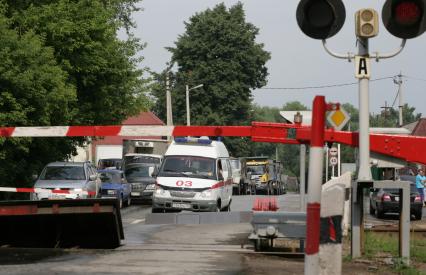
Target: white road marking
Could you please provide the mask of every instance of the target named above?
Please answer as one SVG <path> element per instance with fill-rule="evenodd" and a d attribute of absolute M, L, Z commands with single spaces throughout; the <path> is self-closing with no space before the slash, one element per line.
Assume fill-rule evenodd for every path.
<path fill-rule="evenodd" d="M 137 224 L 143 222 L 145 222 L 145 219 L 137 219 L 133 221 L 129 224 Z"/>

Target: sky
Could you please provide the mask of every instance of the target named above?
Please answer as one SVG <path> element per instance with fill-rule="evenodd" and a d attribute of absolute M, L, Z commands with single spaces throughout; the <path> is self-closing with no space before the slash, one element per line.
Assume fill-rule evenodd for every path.
<path fill-rule="evenodd" d="M 353 85 L 325 88 L 293 90 L 278 90 L 258 89 L 253 91 L 253 101 L 260 106 L 281 107 L 287 102 L 299 101 L 310 108 L 315 95 L 324 95 L 328 102 L 350 103 L 358 108 L 358 88 L 354 62 L 333 57 L 326 53 L 320 40 L 311 39 L 300 31 L 296 21 L 296 11 L 299 0 L 243 0 L 246 16 L 246 20 L 259 28 L 258 43 L 263 43 L 265 50 L 271 53 L 271 58 L 266 64 L 269 73 L 267 87 L 272 88 L 289 88 L 312 87 L 356 83 Z M 173 47 L 179 36 L 185 32 L 184 22 L 188 22 L 191 16 L 223 2 L 228 8 L 239 2 L 234 0 L 217 1 L 213 0 L 143 0 L 140 5 L 143 10 L 133 15 L 138 27 L 132 31 L 143 42 L 148 44 L 141 54 L 144 58 L 143 66 L 157 72 L 164 70 L 172 55 L 164 47 Z M 409 39 L 403 51 L 395 57 L 371 62 L 371 80 L 395 76 L 401 73 L 406 76 L 402 85 L 402 98 L 404 102 L 416 108 L 416 112 L 421 113 L 426 117 L 426 33 L 416 38 Z M 339 33 L 327 40 L 327 44 L 334 53 L 357 53 L 354 22 L 354 15 L 357 10 L 364 8 L 374 8 L 380 15 L 385 0 L 343 0 L 346 10 L 345 24 Z M 378 114 L 385 103 L 392 106 L 399 88 L 391 78 L 370 82 L 370 112 Z M 379 36 L 370 39 L 370 53 L 377 52 L 384 54 L 392 52 L 400 46 L 401 40 L 388 33 L 380 19 Z M 393 106 L 398 107 L 398 99 Z"/>

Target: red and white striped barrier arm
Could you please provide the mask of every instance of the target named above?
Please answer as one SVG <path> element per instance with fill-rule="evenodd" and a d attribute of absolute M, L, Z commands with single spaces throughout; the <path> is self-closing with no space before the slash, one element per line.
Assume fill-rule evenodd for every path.
<path fill-rule="evenodd" d="M 96 192 L 90 191 L 86 191 L 80 190 L 82 191 L 72 190 L 53 189 L 35 188 L 25 188 L 5 187 L 0 187 L 0 192 L 5 192 L 26 193 L 41 193 L 62 194 L 69 194 L 90 195 L 96 195 Z"/>
<path fill-rule="evenodd" d="M 7 137 L 65 137 L 94 136 L 189 136 L 193 135 L 202 136 L 246 136 L 248 137 L 252 135 L 252 126 L 153 126 L 131 125 L 118 125 L 116 126 L 57 126 L 35 127 L 0 127 L 0 136 Z"/>

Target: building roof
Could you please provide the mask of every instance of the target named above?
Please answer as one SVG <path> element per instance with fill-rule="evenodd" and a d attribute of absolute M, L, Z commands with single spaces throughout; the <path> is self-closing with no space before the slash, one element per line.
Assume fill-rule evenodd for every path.
<path fill-rule="evenodd" d="M 153 113 L 148 111 L 149 112 L 142 112 L 138 115 L 130 117 L 124 121 L 123 121 L 122 125 L 157 125 L 161 126 L 166 124 Z M 109 136 L 102 139 L 94 140 L 93 143 L 95 145 L 121 145 L 124 139 L 161 139 L 161 136 L 137 136 L 133 137 L 119 136 Z"/>
<path fill-rule="evenodd" d="M 418 122 L 414 128 L 412 132 L 412 135 L 417 136 L 426 136 L 426 118 L 420 118 Z"/>
<path fill-rule="evenodd" d="M 127 118 L 125 121 L 123 121 L 122 125 L 165 125 L 163 121 L 158 118 L 154 113 L 150 112 L 142 112 L 138 115 Z"/>
<path fill-rule="evenodd" d="M 418 123 L 418 121 L 416 121 L 402 126 L 404 128 L 409 130 L 411 134 Z"/>

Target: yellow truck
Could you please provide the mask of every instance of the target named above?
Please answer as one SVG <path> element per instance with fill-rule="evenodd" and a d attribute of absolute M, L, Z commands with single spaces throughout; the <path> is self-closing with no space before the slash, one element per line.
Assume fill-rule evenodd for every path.
<path fill-rule="evenodd" d="M 282 166 L 281 162 L 271 159 L 267 157 L 245 157 L 241 159 L 241 189 L 243 194 L 256 194 L 260 192 L 265 193 L 269 195 L 278 195 L 282 194 L 286 192 L 284 184 L 282 178 Z"/>

